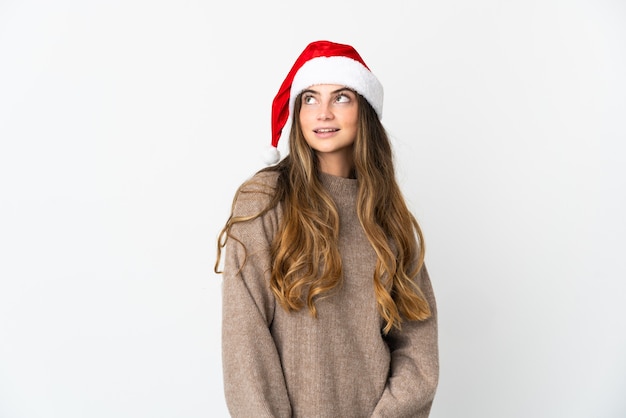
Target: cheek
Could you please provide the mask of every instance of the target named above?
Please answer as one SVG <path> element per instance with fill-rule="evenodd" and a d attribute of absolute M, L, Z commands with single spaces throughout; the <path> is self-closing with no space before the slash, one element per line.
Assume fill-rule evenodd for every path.
<path fill-rule="evenodd" d="M 358 110 L 356 109 L 351 109 L 351 111 L 346 114 L 345 117 L 345 121 L 350 124 L 355 126 L 356 128 L 356 126 L 358 122 Z"/>
<path fill-rule="evenodd" d="M 302 111 L 300 111 L 298 116 L 301 128 L 304 130 L 306 130 L 310 124 L 311 119 L 310 112 Z"/>
<path fill-rule="evenodd" d="M 298 116 L 299 119 L 300 131 L 304 138 L 308 145 L 310 141 L 311 130 L 314 122 L 311 117 L 310 112 L 303 112 L 301 111 Z"/>

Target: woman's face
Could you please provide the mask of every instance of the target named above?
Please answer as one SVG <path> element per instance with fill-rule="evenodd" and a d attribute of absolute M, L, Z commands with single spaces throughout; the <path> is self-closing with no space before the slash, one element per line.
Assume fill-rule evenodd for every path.
<path fill-rule="evenodd" d="M 357 134 L 358 110 L 358 104 L 355 92 L 341 85 L 322 84 L 311 86 L 302 93 L 302 103 L 299 115 L 300 125 L 305 139 L 308 144 L 317 154 L 321 161 L 339 160 L 351 161 L 352 149 Z"/>

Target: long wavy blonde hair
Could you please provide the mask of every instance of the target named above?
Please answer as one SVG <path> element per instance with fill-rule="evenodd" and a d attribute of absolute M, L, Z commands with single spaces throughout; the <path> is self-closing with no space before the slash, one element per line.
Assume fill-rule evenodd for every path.
<path fill-rule="evenodd" d="M 315 300 L 328 295 L 342 282 L 342 262 L 338 247 L 339 216 L 334 202 L 322 185 L 318 175 L 318 161 L 314 151 L 307 144 L 302 133 L 298 117 L 293 117 L 289 140 L 289 155 L 277 164 L 260 171 L 278 172 L 275 192 L 266 208 L 257 215 L 250 217 L 235 217 L 232 212 L 218 239 L 218 249 L 215 272 L 220 274 L 219 267 L 222 250 L 228 238 L 237 239 L 230 234 L 231 225 L 257 218 L 278 205 L 282 207 L 283 217 L 270 249 L 271 263 L 270 287 L 280 305 L 287 311 L 298 311 L 306 305 L 313 316 L 317 316 Z M 410 212 L 396 181 L 391 146 L 386 132 L 373 108 L 361 95 L 357 94 L 358 100 L 359 123 L 353 148 L 354 174 L 358 180 L 357 214 L 366 235 L 377 255 L 377 260 L 372 279 L 379 312 L 386 324 L 382 332 L 387 333 L 394 327 L 400 328 L 404 317 L 409 320 L 425 320 L 431 316 L 430 306 L 415 279 L 423 267 L 424 253 L 423 235 L 416 219 Z M 301 105 L 301 95 L 295 100 L 294 115 L 298 115 Z"/>

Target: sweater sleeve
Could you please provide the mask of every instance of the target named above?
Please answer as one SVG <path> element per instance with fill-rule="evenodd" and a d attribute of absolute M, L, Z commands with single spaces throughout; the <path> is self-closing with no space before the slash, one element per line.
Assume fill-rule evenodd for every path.
<path fill-rule="evenodd" d="M 224 388 L 227 406 L 232 417 L 291 417 L 291 409 L 278 352 L 270 331 L 275 305 L 274 297 L 269 288 L 269 246 L 277 225 L 276 209 L 256 219 L 236 224 L 231 228 L 231 236 L 226 244 L 222 298 L 222 351 Z M 267 202 L 265 193 L 240 193 L 234 208 L 234 216 L 249 216 L 259 213 Z"/>
<path fill-rule="evenodd" d="M 433 315 L 425 321 L 404 321 L 401 330 L 393 329 L 386 337 L 391 353 L 391 360 L 390 373 L 383 394 L 376 407 L 372 416 L 378 418 L 398 418 L 402 417 L 425 418 L 429 416 L 430 411 L 438 383 L 439 370 L 438 347 L 437 312 L 434 294 L 425 265 L 418 276 L 418 283 L 428 302 Z"/>

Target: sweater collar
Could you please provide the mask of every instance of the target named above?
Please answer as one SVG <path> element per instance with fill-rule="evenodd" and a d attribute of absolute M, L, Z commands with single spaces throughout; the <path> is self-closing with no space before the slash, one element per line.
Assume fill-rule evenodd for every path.
<path fill-rule="evenodd" d="M 356 179 L 347 178 L 331 175 L 320 171 L 319 176 L 321 182 L 328 191 L 333 197 L 356 197 L 358 190 L 358 180 Z"/>

